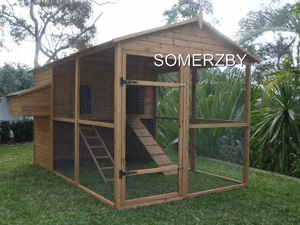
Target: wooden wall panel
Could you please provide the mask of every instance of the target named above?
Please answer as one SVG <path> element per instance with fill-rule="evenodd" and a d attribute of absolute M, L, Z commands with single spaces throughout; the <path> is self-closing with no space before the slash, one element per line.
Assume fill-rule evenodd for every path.
<path fill-rule="evenodd" d="M 52 69 L 48 69 L 48 70 L 43 71 L 39 73 L 35 73 L 34 76 L 34 86 L 42 86 L 47 84 L 51 84 L 51 81 Z"/>
<path fill-rule="evenodd" d="M 22 116 L 50 116 L 50 87 L 21 96 L 10 97 L 10 113 L 11 115 Z"/>
<path fill-rule="evenodd" d="M 230 46 L 222 39 L 212 34 L 208 30 L 202 29 L 200 30 L 197 22 L 187 25 L 166 30 L 135 38 L 130 40 L 124 41 L 123 48 L 129 50 L 139 51 L 157 54 L 176 54 L 174 55 L 183 54 L 210 54 L 214 55 L 219 54 L 239 54 L 242 58 L 245 54 L 240 49 Z M 244 61 L 246 63 L 251 62 L 246 58 Z M 219 60 L 219 56 L 215 56 L 215 59 Z M 235 62 L 240 62 L 237 58 Z"/>
<path fill-rule="evenodd" d="M 51 170 L 51 164 L 52 166 L 51 157 L 52 151 L 51 147 L 51 143 L 50 122 L 50 118 L 49 116 L 45 117 L 37 116 L 34 119 L 34 159 L 35 163 L 36 163 L 50 170 Z"/>

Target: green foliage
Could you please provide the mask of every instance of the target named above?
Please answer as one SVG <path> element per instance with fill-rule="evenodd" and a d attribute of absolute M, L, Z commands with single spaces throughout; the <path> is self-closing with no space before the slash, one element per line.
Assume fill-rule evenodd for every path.
<path fill-rule="evenodd" d="M 48 58 L 48 62 L 55 60 L 68 53 L 67 49 L 80 50 L 90 47 L 93 43 L 94 38 L 96 34 L 96 28 L 95 24 L 103 13 L 99 13 L 97 17 L 93 18 L 94 13 L 92 7 L 93 4 L 101 6 L 110 2 L 106 2 L 102 3 L 98 1 L 90 0 L 83 1 L 81 0 L 61 0 L 57 1 L 41 0 L 34 1 L 24 0 L 8 0 L 1 2 L 0 8 L 0 24 L 10 35 L 13 41 L 18 44 L 26 40 L 34 41 L 36 45 L 35 48 L 35 55 L 34 66 L 39 66 L 38 61 L 40 52 Z"/>
<path fill-rule="evenodd" d="M 16 121 L 12 121 L 10 125 L 11 130 L 12 130 L 14 135 L 14 139 L 16 143 L 21 142 L 28 142 L 33 141 L 33 120 L 28 118 L 24 118 L 24 119 Z"/>
<path fill-rule="evenodd" d="M 213 6 L 210 0 L 178 0 L 178 4 L 174 4 L 171 9 L 164 11 L 163 16 L 165 16 L 168 24 L 174 23 L 197 16 L 199 14 L 200 10 L 202 10 L 209 15 L 213 15 Z"/>
<path fill-rule="evenodd" d="M 230 120 L 241 121 L 245 118 L 245 76 L 243 70 L 235 69 L 230 69 L 223 72 L 217 69 L 213 69 L 209 70 L 201 70 L 200 81 L 197 85 L 197 103 L 196 108 L 197 114 L 197 118 L 210 119 Z M 217 128 L 213 129 L 201 129 L 197 131 L 197 154 L 203 156 L 226 160 L 231 162 L 240 163 L 243 143 L 241 136 L 240 138 L 241 131 L 237 129 L 224 129 Z M 158 100 L 158 115 L 164 117 L 178 117 L 179 101 L 179 93 L 178 89 L 171 89 L 164 96 Z M 159 144 L 164 147 L 168 147 L 172 146 L 176 143 L 178 136 L 178 121 L 170 120 L 159 121 L 158 132 L 158 136 Z"/>
<path fill-rule="evenodd" d="M 260 108 L 253 111 L 251 119 L 254 123 L 251 140 L 251 165 L 263 169 L 300 177 L 299 164 L 299 157 L 300 151 L 299 147 L 300 135 L 300 104 L 299 100 L 300 92 L 300 87 L 295 85 L 285 78 L 280 83 L 276 83 L 272 88 L 266 89 L 265 98 L 267 98 Z"/>
<path fill-rule="evenodd" d="M 249 187 L 233 191 L 200 196 L 196 198 L 128 210 L 116 210 L 110 207 L 66 181 L 42 168 L 33 164 L 33 144 L 25 144 L 5 147 L 0 147 L 0 171 L 1 189 L 0 200 L 1 204 L 0 217 L 0 224 L 41 224 L 46 225 L 51 224 L 108 224 L 112 225 L 131 224 L 167 224 L 177 225 L 186 224 L 192 225 L 201 224 L 291 224 L 297 224 L 300 220 L 299 210 L 300 204 L 300 183 L 289 178 L 278 177 L 265 172 L 250 171 L 249 182 Z M 200 162 L 209 168 L 218 169 L 218 166 Z M 138 186 L 142 189 L 149 190 L 144 186 Z M 158 186 L 167 184 L 158 182 Z M 154 184 L 151 180 L 147 182 Z M 166 178 L 170 176 L 162 176 Z"/>
<path fill-rule="evenodd" d="M 1 97 L 14 92 L 29 88 L 33 85 L 33 73 L 28 73 L 29 68 L 25 65 L 17 64 L 16 65 L 12 64 L 6 64 L 1 68 L 0 69 L 0 100 L 1 102 Z"/>

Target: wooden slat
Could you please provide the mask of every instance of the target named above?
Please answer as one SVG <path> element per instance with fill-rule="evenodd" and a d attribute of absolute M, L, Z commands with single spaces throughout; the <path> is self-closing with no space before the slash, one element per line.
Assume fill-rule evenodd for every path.
<path fill-rule="evenodd" d="M 183 154 L 183 180 L 182 178 L 183 186 L 182 198 L 187 198 L 188 190 L 188 184 L 189 180 L 188 175 L 189 175 L 188 171 L 189 161 L 189 105 L 190 101 L 189 97 L 190 89 L 190 68 L 186 66 L 186 67 L 183 68 L 183 71 L 184 83 L 186 83 L 186 87 L 184 88 L 183 107 L 183 117 L 184 115 L 183 122 Z"/>
<path fill-rule="evenodd" d="M 127 205 L 124 206 L 120 209 L 132 209 L 134 208 L 148 206 L 158 204 L 169 203 L 167 202 L 177 201 L 182 199 L 182 196 L 172 197 L 167 197 L 163 198 L 159 195 L 154 195 L 156 196 L 152 196 L 151 195 L 152 199 L 148 200 L 148 197 L 138 199 L 140 200 L 140 203 Z M 170 195 L 172 194 L 171 192 Z M 127 200 L 130 201 L 132 200 Z M 134 198 L 133 200 L 135 200 Z"/>
<path fill-rule="evenodd" d="M 96 198 L 112 207 L 116 207 L 115 206 L 113 202 L 94 192 L 81 185 L 78 185 L 78 187 L 85 191 L 87 193 L 91 195 Z"/>
<path fill-rule="evenodd" d="M 122 168 L 121 164 L 122 158 L 123 147 L 122 146 L 122 132 L 126 132 L 122 128 L 122 110 L 121 106 L 122 94 L 121 87 L 119 82 L 122 75 L 122 47 L 119 42 L 115 48 L 115 84 L 114 88 L 115 92 L 114 105 L 114 121 L 115 125 L 114 132 L 114 166 L 115 164 L 114 177 L 116 178 L 114 182 L 114 197 L 115 195 L 114 203 L 114 207 L 118 209 L 122 207 L 122 192 L 125 193 L 125 190 L 122 190 L 122 182 L 120 179 L 116 179 L 119 177 L 119 172 Z"/>
<path fill-rule="evenodd" d="M 190 129 L 194 129 L 209 128 L 218 128 L 235 127 L 247 127 L 248 125 L 247 123 L 243 122 L 239 123 L 227 123 L 211 124 L 190 124 L 189 127 Z"/>
<path fill-rule="evenodd" d="M 191 123 L 194 124 L 195 124 L 196 120 L 196 114 L 197 96 L 197 90 L 196 86 L 198 82 L 197 68 L 193 68 L 192 71 L 192 114 Z M 191 170 L 194 171 L 195 171 L 196 158 L 196 129 L 193 129 L 191 133 L 192 133 L 191 138 L 191 160 Z"/>
<path fill-rule="evenodd" d="M 78 120 L 78 123 L 81 124 L 90 125 L 103 127 L 110 128 L 114 128 L 114 123 L 101 122 L 95 121 L 82 120 Z"/>
<path fill-rule="evenodd" d="M 122 171 L 126 171 L 126 113 L 127 115 L 126 108 L 126 85 L 122 87 L 121 88 L 121 115 L 121 167 Z M 122 76 L 124 80 L 125 79 L 127 78 L 126 70 L 127 72 L 127 52 L 123 50 L 122 51 L 121 78 Z M 126 177 L 124 177 L 121 181 L 121 205 L 123 206 L 125 205 L 126 197 Z M 118 179 L 117 177 L 114 178 Z"/>
<path fill-rule="evenodd" d="M 169 198 L 178 197 L 178 192 L 174 192 L 170 193 L 162 194 L 158 195 L 145 197 L 139 198 L 134 199 L 126 200 L 126 204 L 127 206 L 136 204 L 148 202 L 160 199 L 165 199 Z"/>
<path fill-rule="evenodd" d="M 79 136 L 81 132 L 80 127 L 80 123 L 79 125 L 78 121 L 80 117 L 80 65 L 81 63 L 79 58 L 76 59 L 75 78 L 75 125 L 75 129 L 74 133 L 75 137 L 74 136 L 75 144 L 75 150 L 74 148 L 75 154 L 75 164 L 74 168 L 75 172 L 75 184 L 78 186 L 80 182 L 80 157 L 80 138 Z"/>
<path fill-rule="evenodd" d="M 246 97 L 245 102 L 246 100 L 245 112 L 246 110 L 245 116 L 245 120 L 247 125 L 244 132 L 244 150 L 243 169 L 243 184 L 244 182 L 246 186 L 248 186 L 249 166 L 249 161 L 250 155 L 249 157 L 250 151 L 250 114 L 251 94 L 251 66 L 247 65 L 246 68 Z"/>
<path fill-rule="evenodd" d="M 242 188 L 246 186 L 245 184 L 237 184 L 235 185 L 230 186 L 214 189 L 193 193 L 188 194 L 187 198 L 191 198 L 207 194 L 216 193 L 232 190 Z"/>
<path fill-rule="evenodd" d="M 239 183 L 239 184 L 243 182 L 233 179 L 218 175 L 202 171 L 198 170 L 195 170 L 195 172 L 197 172 L 208 175 L 213 176 L 219 178 L 223 180 L 231 181 L 232 182 Z"/>
<path fill-rule="evenodd" d="M 178 166 L 177 166 L 173 164 L 173 165 L 168 166 L 164 166 L 156 168 L 145 169 L 139 170 L 134 171 L 138 173 L 129 174 L 131 175 L 126 175 L 127 177 L 132 176 L 142 175 L 158 173 L 170 171 L 178 170 Z"/>
<path fill-rule="evenodd" d="M 174 83 L 160 82 L 144 81 L 136 81 L 139 83 L 129 83 L 126 85 L 133 86 L 142 86 L 159 87 L 170 87 L 179 88 L 180 86 L 180 84 L 178 83 Z"/>

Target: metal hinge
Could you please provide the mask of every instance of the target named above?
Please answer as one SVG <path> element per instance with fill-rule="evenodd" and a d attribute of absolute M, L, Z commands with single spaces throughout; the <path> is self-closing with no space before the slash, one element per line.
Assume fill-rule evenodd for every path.
<path fill-rule="evenodd" d="M 138 83 L 138 81 L 130 80 L 126 80 L 122 78 L 124 77 L 120 77 L 120 86 L 123 86 L 124 84 L 137 83 Z"/>
<path fill-rule="evenodd" d="M 139 172 L 135 171 L 125 171 L 119 170 L 119 178 L 122 179 L 124 175 L 125 176 L 128 175 L 136 174 Z"/>
<path fill-rule="evenodd" d="M 181 83 L 179 86 L 182 87 L 186 87 L 186 84 Z"/>
<path fill-rule="evenodd" d="M 182 165 L 178 166 L 178 169 L 184 169 L 184 167 L 185 166 Z"/>

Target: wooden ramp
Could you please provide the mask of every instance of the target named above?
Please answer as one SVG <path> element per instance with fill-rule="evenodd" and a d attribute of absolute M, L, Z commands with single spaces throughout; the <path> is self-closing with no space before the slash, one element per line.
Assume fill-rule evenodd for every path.
<path fill-rule="evenodd" d="M 87 126 L 85 127 L 80 127 L 80 133 L 95 163 L 100 174 L 103 178 L 105 182 L 106 183 L 114 181 L 114 179 L 107 179 L 104 174 L 102 170 L 113 170 L 114 168 L 114 162 L 112 157 L 110 153 L 102 139 L 97 130 L 94 126 Z M 112 166 L 101 167 L 98 161 L 98 160 L 102 160 L 100 159 L 108 159 L 112 162 Z M 88 139 L 98 139 L 101 144 L 96 146 L 91 146 L 88 141 Z M 96 153 L 92 150 L 95 149 L 101 150 L 102 155 L 96 155 Z M 89 132 L 89 137 L 84 131 L 85 130 L 89 130 L 93 132 Z"/>
<path fill-rule="evenodd" d="M 139 118 L 127 118 L 127 121 L 139 139 L 151 156 L 154 161 L 159 167 L 174 166 L 174 162 L 173 164 L 168 157 L 161 148 L 156 141 L 152 136 L 144 125 Z M 162 173 L 165 175 L 172 175 L 177 174 L 177 170 L 173 171 L 168 171 Z"/>

